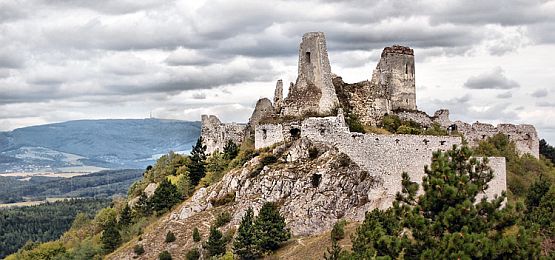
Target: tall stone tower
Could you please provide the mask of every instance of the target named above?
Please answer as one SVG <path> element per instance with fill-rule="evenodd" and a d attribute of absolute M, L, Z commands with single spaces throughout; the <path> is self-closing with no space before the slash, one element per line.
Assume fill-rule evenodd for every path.
<path fill-rule="evenodd" d="M 329 114 L 339 103 L 331 77 L 331 69 L 329 61 L 324 33 L 320 32 L 310 32 L 303 35 L 299 50 L 298 73 L 298 77 L 288 96 L 284 101 L 283 115 L 288 116 L 302 116 L 310 114 L 321 114 L 319 115 Z"/>
<path fill-rule="evenodd" d="M 402 46 L 394 45 L 391 47 L 385 47 L 381 55 L 381 58 L 373 74 L 372 81 L 380 88 L 381 88 L 387 98 L 388 103 L 387 106 L 388 110 L 404 109 L 407 110 L 416 110 L 415 68 L 414 53 L 412 49 Z"/>

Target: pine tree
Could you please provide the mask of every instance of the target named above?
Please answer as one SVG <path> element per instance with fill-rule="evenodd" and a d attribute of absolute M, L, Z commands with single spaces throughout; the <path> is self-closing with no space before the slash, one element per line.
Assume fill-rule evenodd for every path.
<path fill-rule="evenodd" d="M 233 159 L 238 155 L 239 151 L 237 144 L 235 144 L 232 140 L 228 140 L 228 141 L 224 147 L 224 159 L 228 160 L 232 160 Z"/>
<path fill-rule="evenodd" d="M 252 259 L 256 259 L 260 255 L 260 251 L 256 243 L 254 225 L 254 214 L 252 208 L 248 208 L 248 209 L 242 219 L 239 227 L 237 233 L 236 237 L 233 244 L 233 250 L 236 255 L 241 259 L 246 259 L 244 260 Z"/>
<path fill-rule="evenodd" d="M 193 193 L 194 189 L 194 187 L 191 182 L 189 175 L 189 173 L 185 173 L 180 175 L 176 183 L 176 186 L 181 195 L 182 199 L 186 199 L 187 198 Z"/>
<path fill-rule="evenodd" d="M 254 223 L 256 243 L 259 248 L 264 251 L 273 251 L 279 248 L 282 242 L 287 241 L 290 237 L 290 231 L 286 227 L 285 219 L 280 215 L 279 210 L 276 204 L 271 202 L 266 202 L 262 207 Z"/>
<path fill-rule="evenodd" d="M 201 240 L 200 232 L 199 231 L 197 227 L 195 227 L 192 234 L 193 240 L 196 242 L 200 242 Z"/>
<path fill-rule="evenodd" d="M 171 208 L 174 205 L 181 201 L 181 194 L 177 191 L 177 187 L 171 183 L 168 179 L 164 178 L 159 184 L 150 200 L 150 203 L 153 210 L 160 214 Z"/>
<path fill-rule="evenodd" d="M 168 243 L 174 242 L 176 239 L 176 238 L 173 232 L 172 231 L 168 231 L 165 238 L 165 242 Z"/>
<path fill-rule="evenodd" d="M 102 244 L 102 248 L 107 252 L 111 252 L 118 247 L 121 241 L 121 236 L 116 226 L 116 225 L 115 221 L 110 221 L 106 226 L 106 227 L 102 233 L 101 238 Z"/>
<path fill-rule="evenodd" d="M 332 240 L 332 247 L 327 249 L 327 251 L 324 255 L 324 259 L 329 260 L 339 260 L 342 252 L 342 249 L 339 244 L 337 240 L 333 239 Z"/>
<path fill-rule="evenodd" d="M 506 195 L 476 202 L 476 196 L 487 188 L 487 184 L 493 177 L 493 172 L 487 165 L 487 159 L 480 161 L 472 157 L 472 152 L 466 147 L 458 148 L 454 147 L 451 151 L 434 153 L 430 167 L 426 167 L 422 183 L 423 193 L 417 197 L 419 185 L 411 181 L 407 173 L 402 174 L 402 192 L 398 194 L 392 208 L 382 211 L 377 209 L 367 213 L 364 221 L 353 238 L 353 258 L 372 258 L 384 256 L 395 258 L 424 259 L 482 259 L 537 258 L 539 253 L 539 244 L 530 231 L 516 224 L 523 218 L 521 210 L 515 210 L 511 204 L 502 207 Z"/>
<path fill-rule="evenodd" d="M 223 238 L 223 234 L 216 228 L 211 226 L 210 230 L 210 234 L 207 241 L 204 246 L 204 250 L 205 248 L 207 250 L 208 256 L 214 256 L 223 255 L 225 252 L 226 248 L 226 244 Z"/>
<path fill-rule="evenodd" d="M 126 204 L 121 213 L 118 223 L 120 227 L 124 227 L 129 225 L 132 223 L 132 219 L 131 208 Z"/>
<path fill-rule="evenodd" d="M 135 212 L 138 216 L 146 216 L 150 215 L 152 211 L 149 199 L 145 193 L 143 192 L 142 192 L 137 201 L 133 207 L 133 208 Z"/>
<path fill-rule="evenodd" d="M 196 144 L 193 147 L 191 153 L 191 162 L 189 166 L 190 178 L 192 186 L 196 186 L 199 182 L 205 175 L 205 166 L 206 154 L 205 156 L 206 147 L 203 143 L 202 137 L 199 137 Z"/>

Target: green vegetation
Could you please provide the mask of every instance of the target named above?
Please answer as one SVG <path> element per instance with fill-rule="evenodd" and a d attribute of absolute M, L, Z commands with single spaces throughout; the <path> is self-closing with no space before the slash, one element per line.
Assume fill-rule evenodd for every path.
<path fill-rule="evenodd" d="M 189 166 L 189 176 L 191 180 L 192 186 L 196 186 L 199 182 L 206 174 L 205 164 L 206 158 L 205 152 L 207 147 L 203 143 L 202 136 L 197 141 L 196 145 L 193 148 L 191 154 L 191 162 Z"/>
<path fill-rule="evenodd" d="M 430 135 L 441 136 L 448 135 L 448 131 L 444 129 L 437 123 L 433 123 L 431 127 L 427 128 L 424 127 L 418 123 L 411 120 L 408 121 L 402 120 L 396 115 L 386 115 L 382 119 L 382 121 L 377 125 L 391 133 L 403 134 L 424 135 Z"/>
<path fill-rule="evenodd" d="M 200 259 L 200 253 L 198 249 L 196 248 L 193 249 L 188 251 L 185 256 L 186 260 L 195 260 Z"/>
<path fill-rule="evenodd" d="M 70 178 L 44 177 L 38 176 L 32 177 L 27 181 L 21 181 L 16 177 L 6 177 L 0 176 L 0 204 L 7 203 L 21 202 L 26 200 L 43 200 L 50 197 L 79 198 L 108 198 L 117 195 L 122 195 L 126 194 L 128 187 L 142 176 L 142 170 L 109 170 Z"/>
<path fill-rule="evenodd" d="M 344 232 L 344 227 L 346 224 L 346 220 L 342 220 L 335 223 L 332 230 L 330 234 L 330 239 L 331 237 L 332 244 L 331 248 L 328 248 L 324 255 L 324 259 L 329 260 L 336 260 L 340 259 L 342 255 L 345 256 L 345 252 L 342 249 L 339 244 L 339 240 L 343 239 L 345 235 Z"/>
<path fill-rule="evenodd" d="M 144 252 L 144 247 L 142 245 L 138 244 L 134 246 L 134 253 L 139 256 L 140 255 L 142 255 L 145 251 Z"/>
<path fill-rule="evenodd" d="M 226 211 L 224 212 L 222 212 L 217 215 L 215 220 L 214 222 L 214 226 L 217 227 L 221 227 L 230 222 L 232 217 L 230 213 Z"/>
<path fill-rule="evenodd" d="M 107 253 L 111 252 L 117 248 L 120 245 L 121 241 L 121 236 L 118 229 L 117 229 L 115 221 L 112 218 L 106 225 L 101 235 L 102 247 Z"/>
<path fill-rule="evenodd" d="M 239 148 L 232 140 L 228 140 L 224 148 L 224 159 L 228 160 L 232 160 L 237 157 L 237 156 L 239 152 Z"/>
<path fill-rule="evenodd" d="M 199 231 L 197 227 L 195 227 L 192 234 L 193 240 L 193 241 L 198 242 L 202 241 L 201 240 L 201 236 Z"/>
<path fill-rule="evenodd" d="M 176 239 L 176 238 L 173 232 L 172 231 L 168 231 L 165 238 L 165 243 L 170 243 L 175 241 Z"/>
<path fill-rule="evenodd" d="M 363 125 L 358 116 L 356 113 L 352 112 L 350 110 L 345 112 L 345 121 L 348 126 L 350 131 L 353 132 L 366 133 L 364 125 Z"/>
<path fill-rule="evenodd" d="M 508 196 L 510 200 L 514 201 L 525 198 L 531 184 L 541 178 L 545 181 L 555 185 L 555 169 L 551 161 L 544 158 L 537 159 L 532 156 L 527 154 L 520 156 L 518 155 L 515 144 L 509 140 L 507 136 L 503 134 L 497 134 L 479 143 L 478 147 L 474 149 L 475 153 L 480 156 L 494 156 L 506 158 L 507 172 L 507 176 Z"/>
<path fill-rule="evenodd" d="M 168 211 L 172 207 L 176 204 L 180 202 L 182 195 L 178 191 L 176 186 L 171 183 L 168 179 L 163 179 L 155 190 L 154 195 L 150 198 L 149 202 L 151 209 L 159 215 L 160 215 Z"/>
<path fill-rule="evenodd" d="M 163 251 L 159 254 L 158 259 L 161 260 L 172 260 L 172 258 L 171 254 L 167 251 Z"/>
<path fill-rule="evenodd" d="M 279 210 L 276 204 L 271 202 L 266 202 L 262 207 L 258 216 L 254 218 L 253 210 L 249 208 L 243 217 L 237 235 L 233 244 L 234 253 L 241 259 L 254 259 L 265 253 L 269 253 L 278 249 L 282 243 L 288 240 L 291 236 L 290 232 L 285 225 L 285 219 L 280 215 Z"/>
<path fill-rule="evenodd" d="M 207 255 L 210 256 L 219 256 L 224 254 L 225 252 L 226 247 L 226 243 L 223 238 L 223 234 L 215 227 L 213 225 L 210 229 L 210 233 L 208 239 L 204 245 L 204 249 L 207 251 Z"/>
<path fill-rule="evenodd" d="M 490 259 L 523 258 L 538 258 L 540 253 L 540 245 L 533 229 L 527 229 L 522 223 L 522 205 L 515 206 L 510 203 L 503 208 L 504 195 L 489 201 L 485 199 L 476 202 L 476 195 L 487 187 L 487 182 L 493 178 L 493 173 L 485 163 L 471 158 L 472 153 L 466 146 L 443 153 L 439 152 L 434 153 L 431 166 L 426 168 L 422 186 L 424 193 L 417 196 L 419 185 L 409 179 L 408 174 L 403 173 L 403 190 L 397 196 L 392 208 L 382 211 L 377 209 L 367 213 L 366 217 L 353 238 L 353 248 L 352 257 L 366 259 L 375 257 L 421 259 L 436 259 L 440 258 L 459 259 L 481 258 Z"/>
<path fill-rule="evenodd" d="M 108 205 L 109 200 L 101 199 L 73 199 L 62 201 L 34 206 L 4 209 L 0 209 L 0 258 L 4 258 L 7 255 L 15 252 L 27 242 L 27 248 L 32 248 L 36 245 L 27 241 L 44 242 L 57 239 L 66 231 L 71 227 L 71 223 L 80 211 L 78 221 L 92 217 L 100 209 Z"/>
<path fill-rule="evenodd" d="M 548 159 L 554 164 L 555 164 L 555 147 L 552 146 L 547 143 L 545 139 L 541 139 L 539 142 L 539 150 L 540 154 L 544 156 Z"/>

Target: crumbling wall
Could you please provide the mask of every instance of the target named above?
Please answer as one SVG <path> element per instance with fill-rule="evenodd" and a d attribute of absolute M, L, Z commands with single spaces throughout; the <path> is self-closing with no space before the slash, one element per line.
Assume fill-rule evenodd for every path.
<path fill-rule="evenodd" d="M 328 56 L 325 37 L 322 32 L 310 32 L 303 35 L 302 41 L 299 48 L 298 75 L 295 85 L 291 88 L 286 99 L 284 100 L 283 115 L 290 117 L 301 117 L 307 115 L 321 114 L 322 115 L 328 114 L 338 106 L 338 101 L 331 78 L 331 69 Z"/>
<path fill-rule="evenodd" d="M 271 101 L 267 98 L 262 98 L 257 101 L 255 108 L 250 118 L 249 119 L 248 125 L 254 128 L 261 120 L 272 115 L 274 112 L 274 108 Z"/>
<path fill-rule="evenodd" d="M 285 141 L 284 133 L 282 124 L 260 124 L 255 127 L 255 149 L 261 149 L 259 148 L 269 147 L 275 144 Z"/>
<path fill-rule="evenodd" d="M 442 109 L 435 111 L 434 116 L 430 116 L 424 112 L 415 110 L 413 111 L 408 111 L 404 110 L 396 111 L 393 114 L 397 115 L 401 120 L 408 121 L 412 120 L 412 121 L 416 122 L 425 127 L 430 127 L 433 123 L 437 123 L 444 128 L 448 128 L 452 123 L 449 117 L 449 110 L 445 109 Z"/>
<path fill-rule="evenodd" d="M 244 139 L 246 126 L 245 124 L 229 123 L 222 123 L 216 116 L 212 115 L 201 115 L 201 136 L 203 139 L 203 141 L 207 148 L 206 151 L 207 154 L 211 154 L 215 151 L 222 151 L 228 141 L 231 140 L 237 144 L 242 143 Z"/>
<path fill-rule="evenodd" d="M 461 121 L 456 121 L 455 124 L 458 132 L 462 133 L 471 146 L 477 146 L 479 142 L 500 133 L 502 133 L 508 136 L 510 140 L 514 142 L 518 153 L 521 155 L 526 154 L 530 154 L 539 159 L 539 139 L 535 127 L 531 125 L 524 124 L 520 125 L 506 124 L 499 124 L 497 127 L 490 124 L 476 122 L 472 125 Z"/>
<path fill-rule="evenodd" d="M 413 181 L 421 183 L 425 165 L 429 165 L 433 152 L 439 150 L 446 151 L 454 146 L 462 143 L 461 137 L 443 136 L 405 135 L 386 135 L 351 133 L 347 129 L 334 127 L 325 128 L 321 121 L 310 118 L 303 122 L 302 136 L 313 140 L 330 144 L 349 156 L 353 161 L 368 171 L 370 175 L 383 182 L 383 187 L 369 191 L 369 200 L 382 199 L 376 207 L 383 208 L 389 207 L 393 201 L 397 192 L 401 191 L 401 174 L 406 171 Z M 503 180 L 506 173 L 504 166 L 495 158 L 495 174 L 499 176 L 499 182 L 491 186 L 488 194 L 500 194 L 506 187 Z"/>

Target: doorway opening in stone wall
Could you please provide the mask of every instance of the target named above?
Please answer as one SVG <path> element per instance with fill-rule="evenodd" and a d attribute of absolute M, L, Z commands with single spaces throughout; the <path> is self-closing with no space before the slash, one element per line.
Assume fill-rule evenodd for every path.
<path fill-rule="evenodd" d="M 291 139 L 294 140 L 299 139 L 301 135 L 301 130 L 298 128 L 292 128 L 290 129 Z"/>

